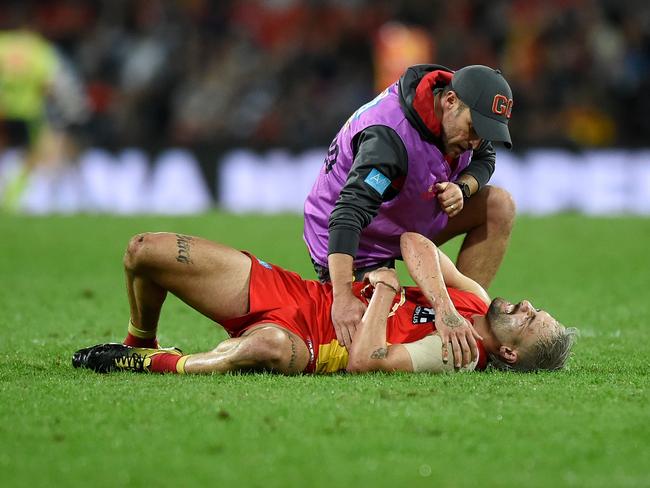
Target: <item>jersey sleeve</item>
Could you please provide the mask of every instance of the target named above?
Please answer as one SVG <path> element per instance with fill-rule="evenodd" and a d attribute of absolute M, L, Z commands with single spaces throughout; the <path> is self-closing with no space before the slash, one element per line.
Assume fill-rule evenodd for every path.
<path fill-rule="evenodd" d="M 367 128 L 358 134 L 354 141 L 354 162 L 329 219 L 329 236 L 328 253 L 342 253 L 355 256 L 358 248 L 360 233 L 372 220 L 377 214 L 382 203 L 390 200 L 398 194 L 405 180 L 408 169 L 407 151 L 401 139 L 393 129 L 386 126 L 378 125 Z"/>
<path fill-rule="evenodd" d="M 478 183 L 479 189 L 486 185 L 490 179 L 495 169 L 496 153 L 491 142 L 484 140 L 474 152 L 471 162 L 467 168 L 461 172 L 460 176 L 467 174 L 473 176 Z"/>

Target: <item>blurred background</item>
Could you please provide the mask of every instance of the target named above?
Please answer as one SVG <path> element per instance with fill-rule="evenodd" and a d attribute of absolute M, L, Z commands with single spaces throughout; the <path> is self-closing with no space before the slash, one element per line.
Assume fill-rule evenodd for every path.
<path fill-rule="evenodd" d="M 333 137 L 352 112 L 397 79 L 407 65 L 432 62 L 456 69 L 471 63 L 500 67 L 512 86 L 515 100 L 510 128 L 516 151 L 499 150 L 495 182 L 513 191 L 522 210 L 541 213 L 575 209 L 598 213 L 650 213 L 650 163 L 647 150 L 650 131 L 650 2 L 624 0 L 425 0 L 97 0 L 1 1 L 0 7 L 0 197 L 4 210 L 32 213 L 93 211 L 100 212 L 190 213 L 220 206 L 236 211 L 299 210 Z M 530 198 L 533 184 L 544 185 L 565 181 L 554 193 Z M 291 187 L 291 195 L 277 195 Z"/>

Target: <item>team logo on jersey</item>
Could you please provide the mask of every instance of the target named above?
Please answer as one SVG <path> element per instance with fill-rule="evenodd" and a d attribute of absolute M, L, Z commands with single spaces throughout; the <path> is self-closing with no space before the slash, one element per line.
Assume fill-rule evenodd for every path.
<path fill-rule="evenodd" d="M 391 180 L 378 170 L 375 167 L 368 175 L 364 181 L 366 183 L 379 193 L 379 195 L 383 196 L 384 192 L 391 185 Z"/>
<path fill-rule="evenodd" d="M 257 259 L 258 263 L 262 266 L 270 270 L 272 269 L 272 266 L 268 263 L 258 258 Z"/>
<path fill-rule="evenodd" d="M 416 325 L 420 324 L 424 324 L 428 323 L 435 322 L 435 310 L 432 308 L 420 306 L 417 306 L 414 310 L 412 319 L 412 323 Z"/>

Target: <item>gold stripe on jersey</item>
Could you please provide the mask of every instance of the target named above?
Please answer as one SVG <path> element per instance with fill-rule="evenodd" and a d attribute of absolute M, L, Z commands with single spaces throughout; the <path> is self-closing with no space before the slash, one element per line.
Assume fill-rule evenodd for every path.
<path fill-rule="evenodd" d="M 400 294 L 399 300 L 394 303 L 388 316 L 389 317 L 393 316 L 401 306 L 405 304 L 406 300 L 405 294 L 405 290 L 406 289 L 402 288 Z M 369 301 L 373 293 L 374 289 L 371 284 L 367 284 L 362 290 L 361 288 L 360 295 L 364 297 Z"/>
<path fill-rule="evenodd" d="M 346 369 L 349 357 L 347 349 L 341 345 L 339 343 L 335 338 L 328 344 L 319 345 L 319 351 L 315 369 L 315 373 L 319 374 L 326 373 L 333 373 Z"/>
<path fill-rule="evenodd" d="M 394 303 L 394 304 L 388 316 L 389 317 L 394 316 L 397 311 L 406 301 L 404 288 L 402 288 L 400 293 L 400 297 L 398 301 Z"/>

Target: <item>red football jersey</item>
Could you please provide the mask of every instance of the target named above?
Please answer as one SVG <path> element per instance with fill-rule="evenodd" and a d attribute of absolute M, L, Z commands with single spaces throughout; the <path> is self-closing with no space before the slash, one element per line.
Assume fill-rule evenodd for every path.
<path fill-rule="evenodd" d="M 305 371 L 320 373 L 344 370 L 347 365 L 348 354 L 346 349 L 338 343 L 331 319 L 332 285 L 304 279 L 297 274 L 250 256 L 252 262 L 249 292 L 249 313 L 244 316 L 226 321 L 222 325 L 232 337 L 238 337 L 251 327 L 261 323 L 273 323 L 283 326 L 303 339 L 310 352 L 310 361 Z M 409 343 L 419 340 L 435 331 L 435 313 L 419 289 L 415 287 L 405 287 L 400 295 L 396 297 L 387 324 L 387 341 L 391 344 Z M 472 293 L 448 288 L 448 293 L 460 315 L 470 320 L 473 315 L 486 315 L 488 307 L 482 300 Z M 353 283 L 353 293 L 367 304 L 374 290 L 369 284 Z M 487 363 L 485 351 L 479 341 L 479 361 L 476 369 L 484 369 Z"/>

